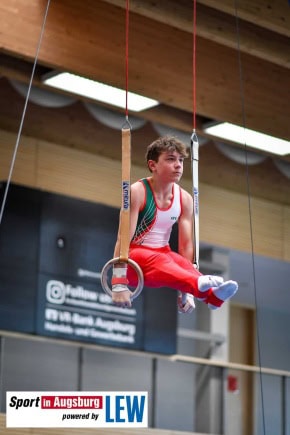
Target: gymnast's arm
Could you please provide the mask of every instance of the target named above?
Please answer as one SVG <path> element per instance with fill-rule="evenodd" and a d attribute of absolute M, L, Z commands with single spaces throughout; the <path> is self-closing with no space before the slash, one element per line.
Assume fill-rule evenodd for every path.
<path fill-rule="evenodd" d="M 134 234 L 136 229 L 138 218 L 139 211 L 144 203 L 145 195 L 144 187 L 141 182 L 132 183 L 130 191 L 131 192 L 130 201 L 130 240 L 132 240 Z M 121 235 L 120 231 L 121 227 L 121 219 L 119 221 L 119 227 L 118 232 L 117 239 L 114 251 L 114 258 L 119 257 L 120 253 L 120 241 Z M 120 218 L 121 218 L 121 211 L 120 213 Z"/>
<path fill-rule="evenodd" d="M 134 234 L 136 228 L 138 217 L 139 208 L 141 203 L 143 203 L 145 194 L 142 188 L 141 183 L 135 183 L 131 186 L 130 215 L 130 241 Z M 113 303 L 119 306 L 124 306 L 131 307 L 131 302 L 130 297 L 131 293 L 126 284 L 116 284 L 112 286 L 112 297 Z M 114 264 L 113 273 L 113 278 L 118 276 L 120 278 L 126 280 L 127 268 L 127 264 L 123 263 Z M 120 219 L 118 233 L 117 239 L 114 252 L 114 258 L 119 257 L 120 255 L 121 227 L 121 220 Z M 120 212 L 120 218 L 123 215 Z"/>
<path fill-rule="evenodd" d="M 178 223 L 178 250 L 179 254 L 188 259 L 192 264 L 193 260 L 194 249 L 193 232 L 193 201 L 192 197 L 188 192 L 181 188 L 182 202 L 182 212 L 179 218 Z"/>
<path fill-rule="evenodd" d="M 193 200 L 190 194 L 182 189 L 181 191 L 182 197 L 182 213 L 179 218 L 178 225 L 178 248 L 179 254 L 188 259 L 192 264 L 193 258 L 194 249 L 193 230 Z M 189 294 L 183 294 L 179 291 L 177 304 L 178 306 L 178 311 L 181 313 L 185 313 L 190 314 L 194 310 L 195 306 L 193 295 Z"/>

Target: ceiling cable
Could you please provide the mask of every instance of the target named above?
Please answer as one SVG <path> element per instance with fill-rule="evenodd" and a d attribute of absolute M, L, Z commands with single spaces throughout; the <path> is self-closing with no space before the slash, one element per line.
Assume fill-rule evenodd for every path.
<path fill-rule="evenodd" d="M 192 93 L 193 113 L 193 129 L 195 132 L 196 128 L 196 0 L 193 0 L 193 40 L 192 67 L 193 74 L 192 87 Z"/>
<path fill-rule="evenodd" d="M 6 184 L 2 201 L 0 215 L 0 225 L 1 225 L 4 213 L 4 211 L 7 200 L 8 191 L 10 186 L 15 163 L 18 150 L 24 122 L 31 90 L 38 58 L 43 37 L 50 3 L 50 0 L 48 0 L 41 29 L 39 38 L 35 57 L 32 70 L 29 84 L 26 97 L 22 114 L 19 128 L 16 141 L 12 158 L 10 166 L 9 173 Z"/>
<path fill-rule="evenodd" d="M 263 383 L 261 365 L 261 347 L 259 329 L 259 316 L 258 303 L 256 279 L 254 248 L 253 231 L 252 215 L 251 192 L 249 169 L 248 158 L 248 149 L 246 141 L 244 143 L 245 156 L 246 180 L 247 187 L 248 207 L 250 231 L 251 252 L 252 268 L 254 290 L 254 294 L 256 310 L 256 330 L 257 338 L 258 360 L 258 364 L 260 368 L 259 376 L 260 378 L 260 389 L 262 409 L 262 422 L 263 434 L 266 435 L 264 404 Z M 238 14 L 238 0 L 234 0 L 236 28 L 237 42 L 238 64 L 239 71 L 240 91 L 240 98 L 242 110 L 242 123 L 244 130 L 247 124 L 246 119 L 245 98 L 244 79 L 242 61 L 241 57 L 240 38 L 240 26 Z"/>

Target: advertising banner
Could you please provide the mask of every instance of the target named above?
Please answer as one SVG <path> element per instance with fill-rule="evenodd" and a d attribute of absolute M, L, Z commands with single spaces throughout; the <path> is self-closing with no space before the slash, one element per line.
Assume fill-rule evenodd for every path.
<path fill-rule="evenodd" d="M 48 335 L 55 336 L 82 341 L 88 341 L 96 343 L 128 347 L 137 349 L 142 347 L 142 311 L 140 304 L 136 304 L 131 308 L 123 308 L 113 305 L 110 297 L 104 293 L 99 283 L 94 284 L 90 283 L 85 284 L 69 279 L 51 277 L 44 274 L 39 274 L 39 289 L 37 313 L 37 333 L 41 335 Z"/>
<path fill-rule="evenodd" d="M 6 428 L 13 428 L 111 428 L 144 428 L 148 427 L 148 392 L 142 392 L 64 392 L 13 392 L 6 392 L 6 401 L 7 405 L 6 416 Z"/>

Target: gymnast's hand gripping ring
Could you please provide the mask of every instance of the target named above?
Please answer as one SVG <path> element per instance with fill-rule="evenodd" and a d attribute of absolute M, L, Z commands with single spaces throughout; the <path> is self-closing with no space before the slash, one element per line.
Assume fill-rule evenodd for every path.
<path fill-rule="evenodd" d="M 111 298 L 112 296 L 112 291 L 108 284 L 108 272 L 113 265 L 119 263 L 120 263 L 120 257 L 116 257 L 108 261 L 104 266 L 101 273 L 101 284 L 105 293 L 107 293 Z M 144 280 L 143 273 L 139 265 L 134 261 L 128 258 L 127 263 L 134 269 L 136 273 L 138 278 L 138 282 L 137 286 L 134 291 L 133 290 L 130 297 L 132 301 L 133 300 L 137 298 L 141 292 L 143 288 L 144 284 Z"/>

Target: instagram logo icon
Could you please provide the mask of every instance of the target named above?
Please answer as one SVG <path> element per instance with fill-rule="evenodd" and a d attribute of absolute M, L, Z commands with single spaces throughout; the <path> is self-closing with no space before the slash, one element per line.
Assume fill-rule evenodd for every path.
<path fill-rule="evenodd" d="M 46 291 L 46 297 L 49 302 L 55 304 L 63 304 L 65 300 L 65 285 L 63 282 L 55 280 L 51 280 L 47 282 Z"/>

